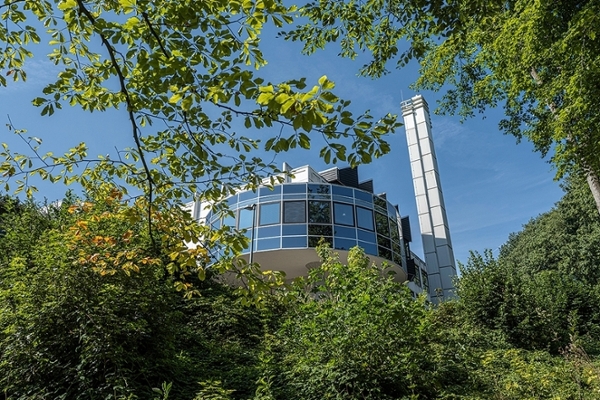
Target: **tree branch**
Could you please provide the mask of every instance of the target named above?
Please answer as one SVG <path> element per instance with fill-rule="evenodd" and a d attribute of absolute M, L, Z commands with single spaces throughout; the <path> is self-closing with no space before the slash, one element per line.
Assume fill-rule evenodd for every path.
<path fill-rule="evenodd" d="M 117 74 L 120 86 L 121 93 L 125 96 L 129 118 L 132 128 L 132 134 L 145 172 L 147 177 L 148 185 L 148 224 L 149 234 L 153 246 L 156 251 L 157 243 L 153 235 L 152 222 L 153 182 L 152 176 L 143 151 L 139 135 L 139 128 L 135 120 L 133 100 L 132 100 L 127 89 L 124 74 L 116 59 L 116 50 L 102 33 L 98 32 L 103 45 L 107 48 L 111 62 Z M 82 0 L 77 0 L 80 12 L 86 16 L 93 26 L 95 26 L 96 19 L 85 6 Z"/>

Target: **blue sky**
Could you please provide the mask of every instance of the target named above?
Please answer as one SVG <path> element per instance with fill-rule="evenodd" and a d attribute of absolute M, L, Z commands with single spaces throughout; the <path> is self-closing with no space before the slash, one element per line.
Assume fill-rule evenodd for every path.
<path fill-rule="evenodd" d="M 515 138 L 501 134 L 496 126 L 502 114 L 500 109 L 461 123 L 459 117 L 432 115 L 433 132 L 445 201 L 456 259 L 465 263 L 470 250 L 482 251 L 487 248 L 495 250 L 504 243 L 511 232 L 518 231 L 528 220 L 549 209 L 563 195 L 558 182 L 553 181 L 555 171 L 525 141 L 517 146 Z M 44 56 L 43 46 L 28 66 L 28 82 L 10 82 L 7 88 L 0 87 L 0 117 L 7 124 L 9 115 L 16 128 L 28 130 L 28 135 L 43 138 L 45 151 L 63 152 L 83 141 L 90 147 L 90 155 L 114 153 L 115 149 L 133 146 L 126 114 L 123 110 L 90 114 L 67 106 L 50 117 L 40 117 L 41 110 L 31 105 L 31 100 L 40 95 L 43 85 L 53 79 L 57 70 Z M 390 113 L 400 114 L 400 102 L 417 94 L 408 88 L 418 75 L 416 64 L 402 70 L 395 70 L 378 80 L 356 77 L 357 72 L 364 61 L 343 60 L 337 57 L 337 48 L 333 47 L 308 57 L 300 54 L 300 46 L 275 38 L 272 31 L 266 30 L 263 49 L 270 64 L 259 73 L 273 83 L 306 76 L 308 85 L 315 84 L 320 76 L 325 75 L 336 83 L 335 93 L 342 98 L 352 100 L 352 109 L 356 114 L 368 108 L 375 117 Z M 406 140 L 402 128 L 388 139 L 392 147 L 391 153 L 359 169 L 361 179 L 373 178 L 376 193 L 387 192 L 389 200 L 399 205 L 401 214 L 410 216 L 414 241 L 411 248 L 418 254 L 422 254 Z M 280 165 L 285 161 L 294 166 L 310 164 L 317 170 L 329 168 L 318 157 L 318 150 L 281 153 L 276 160 Z M 43 184 L 37 198 L 60 199 L 66 190 L 65 186 Z M 7 143 L 12 149 L 24 151 L 23 143 L 6 129 L 2 130 L 0 142 Z M 432 111 L 440 94 L 422 92 Z M 242 130 L 241 123 L 233 128 Z"/>

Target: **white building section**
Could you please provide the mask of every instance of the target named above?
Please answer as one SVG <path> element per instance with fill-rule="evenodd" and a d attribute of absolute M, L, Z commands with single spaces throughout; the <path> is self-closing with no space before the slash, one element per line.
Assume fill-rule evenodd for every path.
<path fill-rule="evenodd" d="M 410 160 L 420 228 L 423 244 L 424 254 L 428 272 L 430 297 L 433 301 L 447 299 L 454 296 L 454 288 L 453 279 L 456 275 L 456 268 L 442 191 L 435 152 L 431 132 L 431 125 L 428 107 L 427 103 L 420 94 L 402 103 L 401 105 L 405 126 Z"/>

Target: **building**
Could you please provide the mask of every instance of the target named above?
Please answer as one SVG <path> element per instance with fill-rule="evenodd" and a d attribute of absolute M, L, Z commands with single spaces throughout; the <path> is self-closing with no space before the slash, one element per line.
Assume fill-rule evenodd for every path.
<path fill-rule="evenodd" d="M 319 172 L 307 165 L 293 169 L 285 163 L 283 170 L 291 173 L 282 182 L 271 187 L 264 186 L 255 191 L 242 191 L 226 199 L 235 216 L 222 219 L 197 202 L 187 205 L 195 219 L 217 228 L 224 224 L 244 231 L 253 244 L 241 254 L 247 261 L 251 258 L 265 269 L 284 271 L 289 279 L 304 275 L 319 260 L 314 250 L 321 237 L 326 239 L 344 262 L 350 248 L 359 245 L 375 263 L 388 262 L 395 271 L 397 281 L 409 281 L 408 285 L 415 295 L 425 290 L 433 301 L 452 294 L 452 279 L 455 269 L 439 179 L 430 133 L 430 125 L 426 102 L 419 96 L 402 104 L 405 121 L 425 255 L 425 262 L 409 250 L 412 237 L 408 217 L 401 218 L 398 206 L 390 202 L 384 193 L 375 194 L 372 180 L 360 181 L 357 168 L 332 168 Z"/>

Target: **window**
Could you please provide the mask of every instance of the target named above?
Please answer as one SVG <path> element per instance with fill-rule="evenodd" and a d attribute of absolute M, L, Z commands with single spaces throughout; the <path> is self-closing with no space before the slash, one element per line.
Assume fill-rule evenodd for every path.
<path fill-rule="evenodd" d="M 295 194 L 306 193 L 306 185 L 304 184 L 287 184 L 283 186 L 283 191 L 284 195 L 287 194 Z"/>
<path fill-rule="evenodd" d="M 280 203 L 279 202 L 275 203 L 260 204 L 260 208 L 259 225 L 265 225 L 278 224 L 280 220 Z"/>
<path fill-rule="evenodd" d="M 309 225 L 308 229 L 308 233 L 309 235 L 320 236 L 332 236 L 332 227 L 329 225 Z"/>
<path fill-rule="evenodd" d="M 417 286 L 422 287 L 421 277 L 420 272 L 420 268 L 416 267 L 415 270 L 414 277 L 413 275 L 413 280 Z"/>
<path fill-rule="evenodd" d="M 366 203 L 371 204 L 373 203 L 373 195 L 370 193 L 360 190 L 356 190 L 354 191 L 356 200 L 359 200 Z"/>
<path fill-rule="evenodd" d="M 310 223 L 331 223 L 331 209 L 330 202 L 318 201 L 309 201 L 309 216 L 308 218 Z"/>
<path fill-rule="evenodd" d="M 284 225 L 282 226 L 283 236 L 287 236 L 302 235 L 306 236 L 307 234 L 307 226 L 304 224 L 300 225 Z"/>
<path fill-rule="evenodd" d="M 378 212 L 376 212 L 375 215 L 375 222 L 378 235 L 379 234 L 384 235 L 389 237 L 390 233 L 388 221 L 388 217 L 385 215 Z"/>
<path fill-rule="evenodd" d="M 321 237 L 314 236 L 310 236 L 308 239 L 308 247 L 317 247 L 321 239 Z M 329 244 L 330 247 L 332 247 L 332 239 L 325 236 L 324 241 Z"/>
<path fill-rule="evenodd" d="M 376 238 L 375 233 L 366 231 L 359 229 L 357 231 L 358 235 L 358 239 L 361 240 L 369 242 L 374 243 L 376 242 Z"/>
<path fill-rule="evenodd" d="M 306 201 L 285 201 L 283 208 L 283 223 L 306 223 Z"/>
<path fill-rule="evenodd" d="M 401 248 L 399 244 L 392 242 L 392 247 L 391 247 L 395 254 L 401 255 Z"/>
<path fill-rule="evenodd" d="M 356 246 L 356 240 L 347 239 L 335 238 L 334 239 L 334 244 L 335 242 L 334 248 L 340 250 L 348 250 L 351 248 Z"/>
<path fill-rule="evenodd" d="M 391 248 L 391 244 L 390 239 L 380 235 L 377 235 L 377 242 L 379 246 L 384 246 L 387 248 Z"/>
<path fill-rule="evenodd" d="M 398 226 L 397 222 L 393 219 L 390 218 L 389 220 L 390 224 L 390 235 L 392 240 L 396 242 L 400 242 L 400 238 Z"/>
<path fill-rule="evenodd" d="M 246 229 L 251 228 L 253 224 L 252 220 L 254 216 L 255 210 L 243 208 L 239 210 L 238 217 L 238 229 Z"/>
<path fill-rule="evenodd" d="M 228 227 L 235 228 L 235 216 L 229 215 L 225 215 L 223 218 L 223 222 L 222 226 L 226 226 Z"/>
<path fill-rule="evenodd" d="M 353 202 L 354 197 L 353 194 L 353 189 L 348 187 L 340 186 L 336 185 L 332 185 L 333 199 L 336 200 L 347 202 Z"/>
<path fill-rule="evenodd" d="M 339 226 L 335 225 L 337 226 L 334 226 L 334 236 L 337 237 L 350 238 L 355 239 L 356 237 L 356 229 L 352 228 L 345 227 Z"/>
<path fill-rule="evenodd" d="M 238 196 L 237 194 L 230 197 L 226 200 L 228 205 L 231 206 L 237 203 L 238 201 Z"/>
<path fill-rule="evenodd" d="M 358 241 L 358 246 L 362 247 L 367 255 L 368 254 L 369 254 L 377 256 L 378 254 L 377 247 L 375 244 Z"/>
<path fill-rule="evenodd" d="M 429 291 L 429 285 L 428 276 L 427 272 L 426 272 L 422 270 L 421 272 L 422 278 L 422 285 L 423 289 L 427 292 Z"/>
<path fill-rule="evenodd" d="M 269 187 L 264 187 L 264 186 L 259 188 L 259 193 L 261 197 L 268 196 L 279 195 L 281 192 L 281 187 L 280 185 L 276 185 L 271 188 Z"/>
<path fill-rule="evenodd" d="M 332 229 L 331 225 L 308 225 L 308 234 L 310 235 L 308 241 L 308 247 L 316 247 L 320 239 L 324 237 L 326 242 L 332 245 L 332 238 L 331 240 L 332 233 Z"/>
<path fill-rule="evenodd" d="M 280 246 L 280 238 L 271 238 L 267 239 L 262 239 L 257 241 L 257 245 L 256 250 L 259 251 L 275 249 L 278 249 Z"/>
<path fill-rule="evenodd" d="M 294 199 L 302 200 L 306 199 L 306 184 L 284 184 L 283 187 L 283 196 L 284 200 L 296 200 Z"/>
<path fill-rule="evenodd" d="M 391 204 L 392 203 L 387 202 L 387 207 L 388 215 L 392 216 L 396 216 L 397 212 L 396 207 Z"/>
<path fill-rule="evenodd" d="M 280 229 L 280 225 L 274 225 L 270 226 L 262 227 L 258 228 L 257 237 L 260 238 L 277 237 L 281 236 Z"/>
<path fill-rule="evenodd" d="M 362 207 L 356 207 L 357 219 L 357 225 L 358 227 L 372 231 L 374 230 L 373 215 L 373 211 Z"/>
<path fill-rule="evenodd" d="M 387 201 L 384 199 L 378 196 L 374 196 L 373 198 L 375 206 L 379 207 L 383 210 L 386 210 L 387 212 Z"/>
<path fill-rule="evenodd" d="M 326 199 L 330 198 L 330 185 L 322 184 L 309 184 L 308 187 L 309 198 L 314 199 Z"/>
<path fill-rule="evenodd" d="M 282 247 L 285 248 L 303 248 L 307 247 L 307 237 L 305 236 L 303 237 L 283 237 L 282 240 Z"/>
<path fill-rule="evenodd" d="M 392 260 L 392 254 L 390 250 L 380 246 L 378 246 L 379 256 L 388 260 Z"/>
<path fill-rule="evenodd" d="M 353 206 L 349 204 L 341 203 L 334 202 L 334 222 L 341 225 L 354 226 L 354 217 Z"/>
<path fill-rule="evenodd" d="M 258 194 L 256 192 L 250 191 L 247 191 L 239 193 L 239 202 L 247 201 L 248 200 L 254 199 L 256 198 Z"/>

